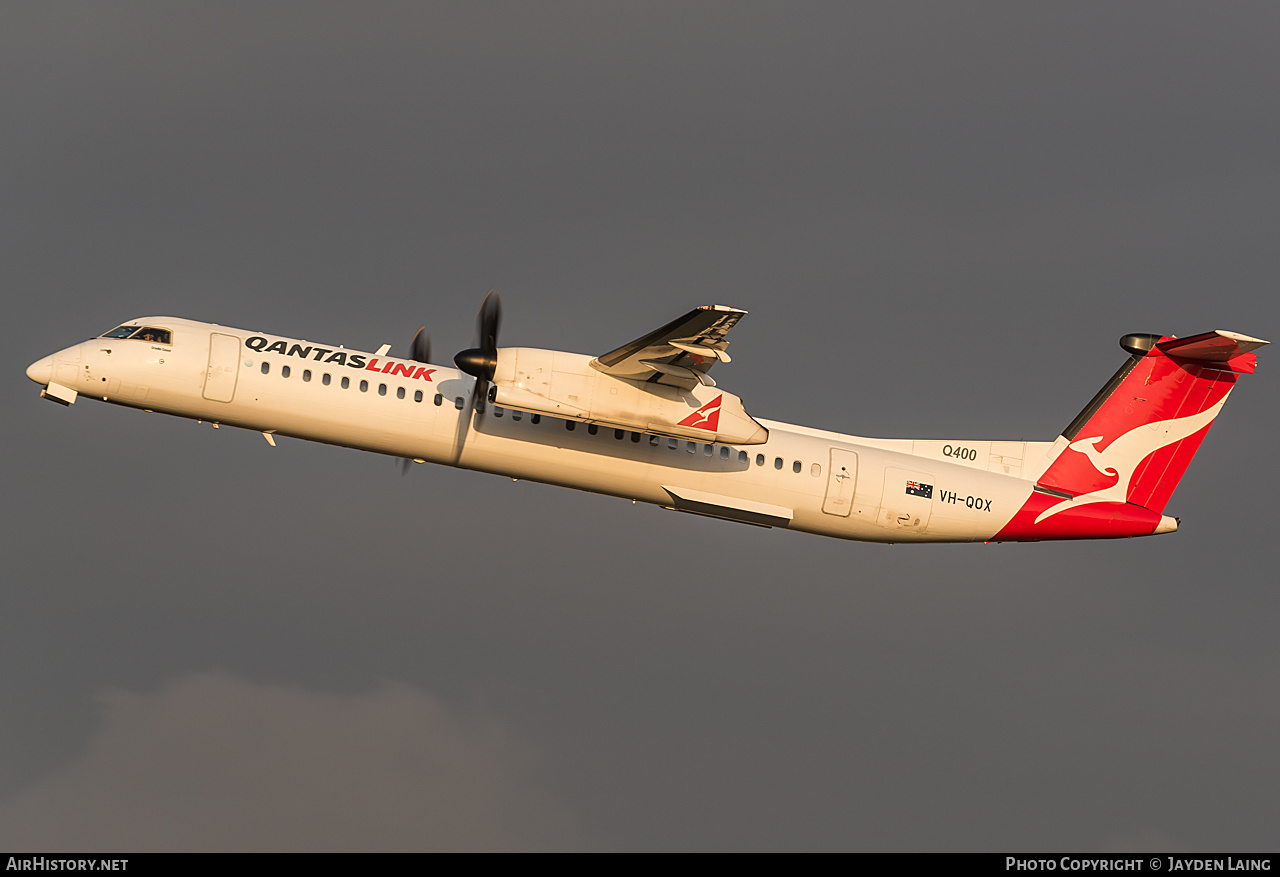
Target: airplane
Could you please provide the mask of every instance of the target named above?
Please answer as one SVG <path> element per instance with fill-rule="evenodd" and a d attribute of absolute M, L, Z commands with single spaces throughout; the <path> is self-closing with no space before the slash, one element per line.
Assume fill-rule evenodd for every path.
<path fill-rule="evenodd" d="M 273 448 L 279 435 L 370 451 L 420 463 L 429 462 L 595 492 L 713 518 L 853 540 L 888 543 L 1031 541 L 1136 537 L 1174 532 L 1181 521 L 1162 512 L 1240 373 L 1254 373 L 1257 349 L 1269 342 L 1221 329 L 1184 338 L 1136 333 L 1120 338 L 1128 359 L 1074 420 L 1053 441 L 874 439 L 754 418 L 738 396 L 720 389 L 708 371 L 730 360 L 726 336 L 747 312 L 722 305 L 700 306 L 656 330 L 599 356 L 543 349 L 497 347 L 502 299 L 490 290 L 477 317 L 477 345 L 455 355 L 453 368 L 431 363 L 429 336 L 419 329 L 406 359 L 389 355 L 389 344 L 372 352 L 172 317 L 141 317 L 33 363 L 26 372 L 45 398 L 68 407 L 80 397 L 261 432 Z"/>

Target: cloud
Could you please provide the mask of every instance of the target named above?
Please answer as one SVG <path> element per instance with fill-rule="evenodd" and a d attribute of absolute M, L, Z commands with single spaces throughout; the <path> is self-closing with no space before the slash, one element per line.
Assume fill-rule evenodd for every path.
<path fill-rule="evenodd" d="M 15 849 L 63 851 L 524 850 L 581 848 L 588 845 L 572 813 L 537 782 L 537 753 L 491 717 L 453 709 L 412 686 L 391 683 L 366 693 L 342 695 L 251 683 L 218 673 L 183 678 L 150 695 L 112 689 L 102 693 L 103 721 L 82 754 L 48 776 L 0 802 L 0 846 Z"/>

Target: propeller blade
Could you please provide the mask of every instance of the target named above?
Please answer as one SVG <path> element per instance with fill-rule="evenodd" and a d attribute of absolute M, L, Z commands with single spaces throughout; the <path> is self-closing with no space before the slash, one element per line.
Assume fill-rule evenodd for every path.
<path fill-rule="evenodd" d="M 431 339 L 430 334 L 424 332 L 425 326 L 421 326 L 415 334 L 411 343 L 411 358 L 415 361 L 422 363 L 431 363 Z"/>
<path fill-rule="evenodd" d="M 491 289 L 486 295 L 477 318 L 478 346 L 486 352 L 490 352 L 496 356 L 498 331 L 500 327 L 502 311 L 501 297 L 499 291 Z"/>
<path fill-rule="evenodd" d="M 502 309 L 500 292 L 491 289 L 485 297 L 477 318 L 477 343 L 475 347 L 459 352 L 454 358 L 455 365 L 464 372 L 476 378 L 472 396 L 472 407 L 476 412 L 483 413 L 489 388 L 497 366 L 497 337 L 500 326 Z"/>

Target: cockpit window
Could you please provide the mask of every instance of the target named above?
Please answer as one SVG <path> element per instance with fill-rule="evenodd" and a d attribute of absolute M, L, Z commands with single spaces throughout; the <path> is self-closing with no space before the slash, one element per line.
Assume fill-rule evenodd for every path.
<path fill-rule="evenodd" d="M 172 332 L 167 329 L 152 327 L 145 327 L 134 324 L 120 326 L 101 336 L 105 338 L 133 339 L 167 346 L 171 344 Z"/>
<path fill-rule="evenodd" d="M 171 331 L 164 329 L 149 327 L 144 327 L 134 334 L 133 339 L 153 343 L 169 346 L 171 342 Z"/>

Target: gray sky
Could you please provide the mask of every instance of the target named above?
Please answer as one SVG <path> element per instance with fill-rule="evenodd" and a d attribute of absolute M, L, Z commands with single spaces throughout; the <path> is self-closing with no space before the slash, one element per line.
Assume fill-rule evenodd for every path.
<path fill-rule="evenodd" d="M 601 353 L 705 302 L 748 308 L 720 382 L 758 415 L 863 435 L 1052 439 L 1121 363 L 1121 333 L 1226 330 L 1278 336 L 1280 10 L 1272 3 L 514 4 L 8 4 L 0 7 L 0 272 L 11 328 L 2 351 L 4 577 L 0 602 L 0 849 L 442 849 L 1261 850 L 1280 840 L 1280 652 L 1274 567 L 1277 391 L 1269 349 L 1225 410 L 1169 507 L 1184 529 L 1161 539 L 1053 545 L 882 547 L 744 527 L 497 477 L 419 466 L 402 479 L 387 458 L 182 421 L 83 401 L 67 411 L 39 400 L 25 365 L 138 314 L 165 313 L 354 346 L 406 345 L 425 321 L 442 361 L 466 345 L 485 289 L 504 291 L 503 343 Z"/>

